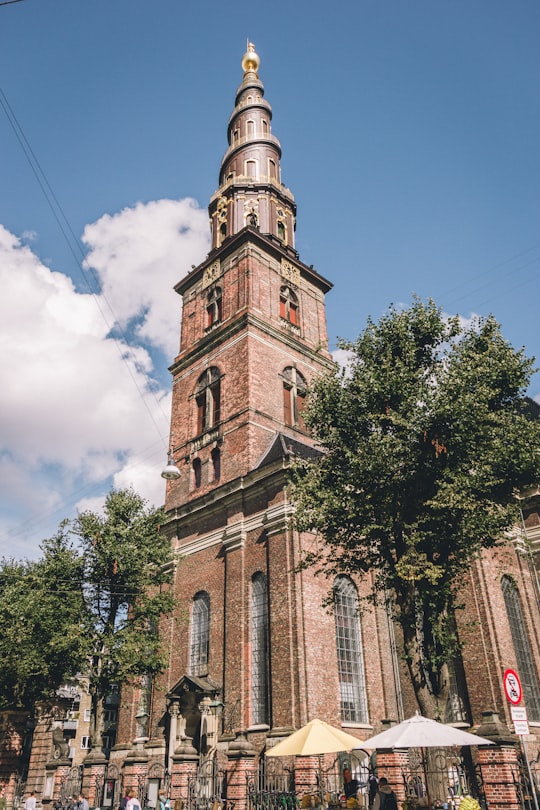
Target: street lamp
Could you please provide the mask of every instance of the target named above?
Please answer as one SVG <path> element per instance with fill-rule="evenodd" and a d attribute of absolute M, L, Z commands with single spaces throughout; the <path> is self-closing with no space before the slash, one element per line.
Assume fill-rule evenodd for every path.
<path fill-rule="evenodd" d="M 169 450 L 167 458 L 167 464 L 161 473 L 161 477 L 167 480 L 178 480 L 181 474 L 178 468 L 175 464 L 171 450 Z"/>

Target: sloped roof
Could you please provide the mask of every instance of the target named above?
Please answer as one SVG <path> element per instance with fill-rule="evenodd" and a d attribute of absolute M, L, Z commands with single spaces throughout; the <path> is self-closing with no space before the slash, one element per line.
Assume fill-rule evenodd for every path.
<path fill-rule="evenodd" d="M 309 444 L 303 442 L 295 438 L 286 435 L 280 432 L 276 432 L 267 449 L 256 466 L 257 470 L 272 463 L 283 459 L 287 459 L 293 456 L 298 456 L 305 459 L 311 459 L 316 458 L 321 455 L 321 451 Z"/>

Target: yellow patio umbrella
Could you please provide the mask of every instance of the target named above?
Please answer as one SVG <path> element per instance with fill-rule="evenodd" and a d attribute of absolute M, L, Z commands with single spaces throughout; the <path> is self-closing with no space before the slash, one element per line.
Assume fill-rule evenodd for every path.
<path fill-rule="evenodd" d="M 318 719 L 314 719 L 265 752 L 266 757 L 293 756 L 318 756 L 319 790 L 322 799 L 323 787 L 323 776 L 321 755 L 329 753 L 335 753 L 343 751 L 349 751 L 355 748 L 355 755 L 357 759 L 361 759 L 361 753 L 358 749 L 362 742 L 357 738 Z M 362 752 L 367 757 L 367 752 Z"/>
<path fill-rule="evenodd" d="M 265 752 L 266 757 L 283 756 L 311 756 L 357 749 L 363 745 L 361 740 L 319 719 L 314 719 Z"/>

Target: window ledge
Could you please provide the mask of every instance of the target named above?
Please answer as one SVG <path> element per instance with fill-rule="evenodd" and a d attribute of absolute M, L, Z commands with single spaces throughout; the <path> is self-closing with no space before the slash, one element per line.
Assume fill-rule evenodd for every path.
<path fill-rule="evenodd" d="M 281 317 L 280 318 L 281 325 L 285 327 L 295 334 L 299 336 L 301 335 L 301 331 L 299 326 L 293 324 L 285 318 Z"/>

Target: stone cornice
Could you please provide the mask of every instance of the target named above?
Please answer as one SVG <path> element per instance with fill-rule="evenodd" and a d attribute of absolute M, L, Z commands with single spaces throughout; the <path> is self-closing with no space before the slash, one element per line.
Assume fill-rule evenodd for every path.
<path fill-rule="evenodd" d="M 290 331 L 272 324 L 251 312 L 247 310 L 231 321 L 224 323 L 222 328 L 216 330 L 202 338 L 186 355 L 169 367 L 170 373 L 177 375 L 214 351 L 227 349 L 225 343 L 241 331 L 253 328 L 289 347 L 293 351 L 298 352 L 313 362 L 323 365 L 329 370 L 334 368 L 335 364 L 333 360 L 308 346 L 303 339 Z"/>
<path fill-rule="evenodd" d="M 229 551 L 243 547 L 247 533 L 261 529 L 266 531 L 269 535 L 285 531 L 291 516 L 294 512 L 294 506 L 288 501 L 261 511 L 247 518 L 242 518 L 182 544 L 176 551 L 177 556 L 188 556 L 217 545 L 222 546 L 224 550 Z M 222 488 L 225 492 L 217 491 L 201 498 L 199 502 L 192 502 L 170 512 L 162 526 L 168 535 L 172 537 L 186 522 L 196 521 L 198 513 L 214 509 L 227 510 L 238 499 L 237 509 L 247 491 L 255 487 L 264 489 L 270 482 L 274 483 L 277 476 L 283 478 L 284 462 L 277 462 L 262 471 L 255 471 L 245 478 L 238 479 Z"/>
<path fill-rule="evenodd" d="M 218 259 L 223 260 L 245 243 L 249 242 L 255 244 L 267 253 L 273 256 L 279 261 L 284 257 L 293 262 L 297 265 L 301 273 L 305 277 L 316 287 L 320 289 L 325 293 L 332 289 L 333 284 L 319 274 L 310 266 L 305 265 L 298 257 L 298 253 L 294 248 L 284 245 L 277 237 L 261 234 L 257 229 L 250 226 L 247 226 L 240 231 L 224 241 L 222 245 L 209 253 L 205 261 L 195 268 L 186 276 L 177 283 L 174 288 L 176 292 L 182 295 L 200 279 L 206 267 Z"/>

